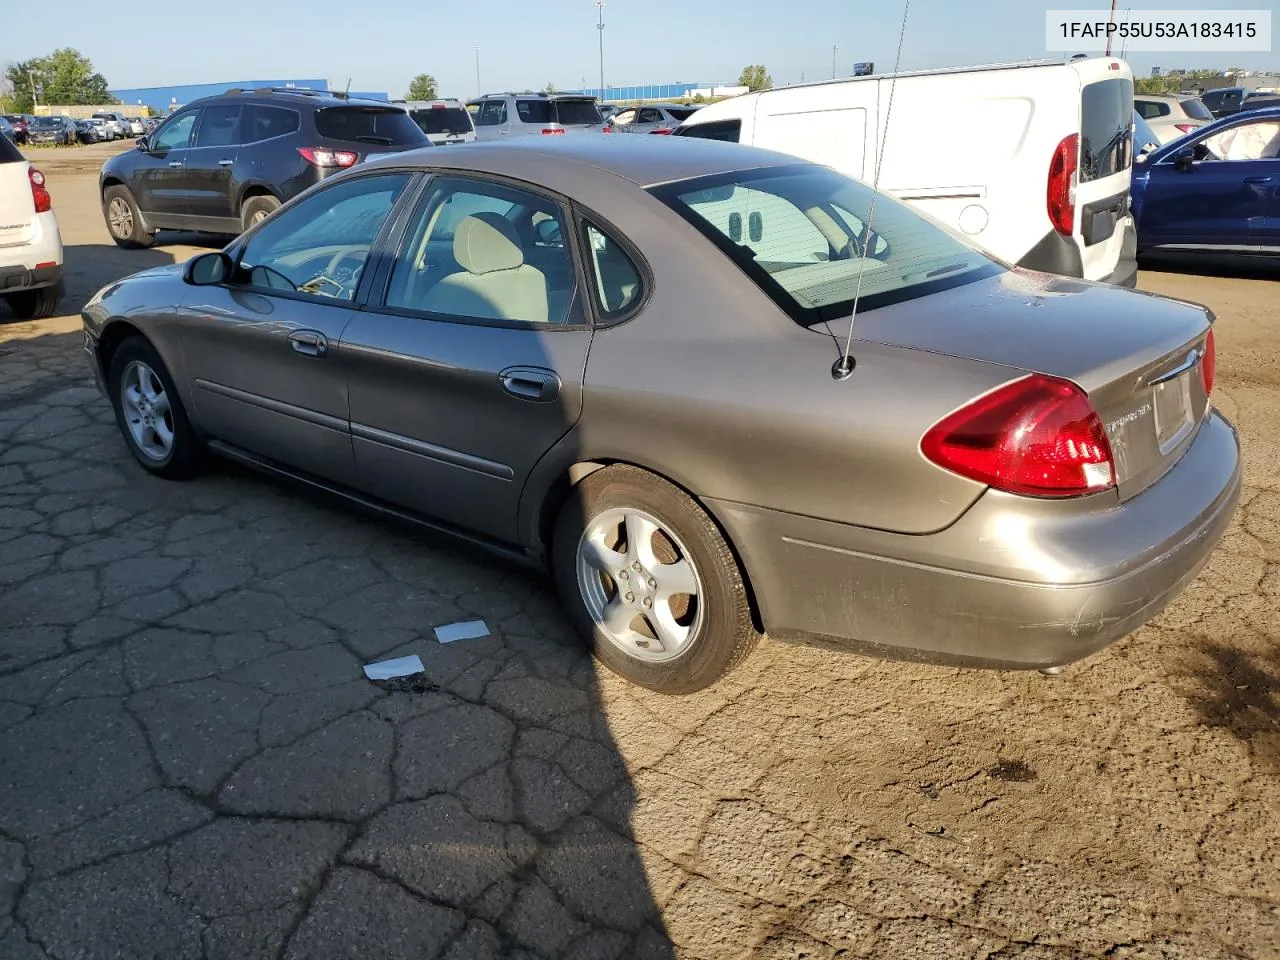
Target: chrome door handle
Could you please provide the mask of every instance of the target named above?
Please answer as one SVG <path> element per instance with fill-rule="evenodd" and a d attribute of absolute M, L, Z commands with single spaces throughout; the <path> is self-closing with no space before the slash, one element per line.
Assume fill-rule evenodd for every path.
<path fill-rule="evenodd" d="M 510 367 L 499 373 L 499 380 L 504 391 L 513 397 L 532 402 L 551 402 L 559 396 L 562 382 L 556 373 L 545 368 L 527 367 Z"/>
<path fill-rule="evenodd" d="M 1258 184 L 1271 182 L 1273 178 L 1270 176 L 1253 176 L 1249 177 L 1245 177 L 1243 182 L 1249 184 Z"/>
<path fill-rule="evenodd" d="M 327 355 L 328 343 L 327 338 L 322 334 L 316 331 L 306 330 L 298 330 L 289 335 L 290 345 L 295 352 L 313 358 L 322 358 Z"/>
<path fill-rule="evenodd" d="M 218 161 L 220 166 L 231 166 L 234 164 L 234 160 L 230 159 L 222 159 Z"/>
<path fill-rule="evenodd" d="M 181 161 L 170 161 L 168 166 L 172 168 L 180 167 L 183 165 Z"/>

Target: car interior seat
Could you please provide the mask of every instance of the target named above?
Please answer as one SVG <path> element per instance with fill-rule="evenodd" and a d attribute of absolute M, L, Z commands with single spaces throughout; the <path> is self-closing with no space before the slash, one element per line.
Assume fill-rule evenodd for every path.
<path fill-rule="evenodd" d="M 550 318 L 546 278 L 542 272 L 526 263 L 523 247 L 516 229 L 507 219 L 496 213 L 480 212 L 461 219 L 454 236 L 452 255 L 463 270 L 443 277 L 426 293 L 420 308 L 429 312 L 482 318 L 545 322 Z"/>

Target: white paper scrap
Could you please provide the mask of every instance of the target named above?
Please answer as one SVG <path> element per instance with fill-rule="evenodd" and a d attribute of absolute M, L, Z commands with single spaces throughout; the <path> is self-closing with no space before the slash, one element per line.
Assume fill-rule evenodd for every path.
<path fill-rule="evenodd" d="M 476 620 L 450 624 L 435 628 L 435 634 L 439 643 L 450 643 L 459 640 L 481 638 L 489 635 L 489 631 L 484 620 Z"/>
<path fill-rule="evenodd" d="M 364 671 L 367 678 L 371 680 L 385 680 L 425 672 L 424 666 L 418 654 L 364 665 Z"/>

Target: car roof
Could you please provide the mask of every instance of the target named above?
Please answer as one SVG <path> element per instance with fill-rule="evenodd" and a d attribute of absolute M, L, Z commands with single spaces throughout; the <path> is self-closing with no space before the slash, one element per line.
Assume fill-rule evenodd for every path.
<path fill-rule="evenodd" d="M 260 88 L 254 89 L 232 88 L 222 93 L 200 98 L 191 102 L 188 106 L 201 105 L 218 102 L 225 98 L 238 98 L 259 100 L 265 103 L 282 102 L 294 106 L 306 104 L 322 107 L 349 105 L 356 106 L 401 106 L 382 101 L 352 97 L 337 92 L 313 90 L 301 88 Z"/>
<path fill-rule="evenodd" d="M 523 138 L 501 142 L 474 142 L 443 150 L 417 150 L 383 155 L 360 166 L 385 165 L 467 169 L 472 167 L 537 182 L 540 166 L 566 172 L 572 167 L 574 177 L 607 174 L 622 178 L 643 187 L 748 169 L 789 166 L 805 163 L 796 157 L 748 146 L 699 138 L 665 138 L 594 134 L 585 134 L 571 137 Z"/>

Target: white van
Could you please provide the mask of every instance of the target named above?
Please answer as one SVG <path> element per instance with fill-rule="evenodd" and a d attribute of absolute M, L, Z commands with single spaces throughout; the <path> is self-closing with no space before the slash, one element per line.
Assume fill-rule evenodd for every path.
<path fill-rule="evenodd" d="M 1032 269 L 1128 286 L 1136 284 L 1136 233 L 1128 202 L 1132 157 L 1133 79 L 1129 65 L 1113 58 L 1095 57 L 908 72 L 864 77 L 797 85 L 737 97 L 702 107 L 678 128 L 675 135 L 734 141 L 792 154 L 871 183 L 883 148 L 879 188 L 961 232 L 1003 261 Z"/>

